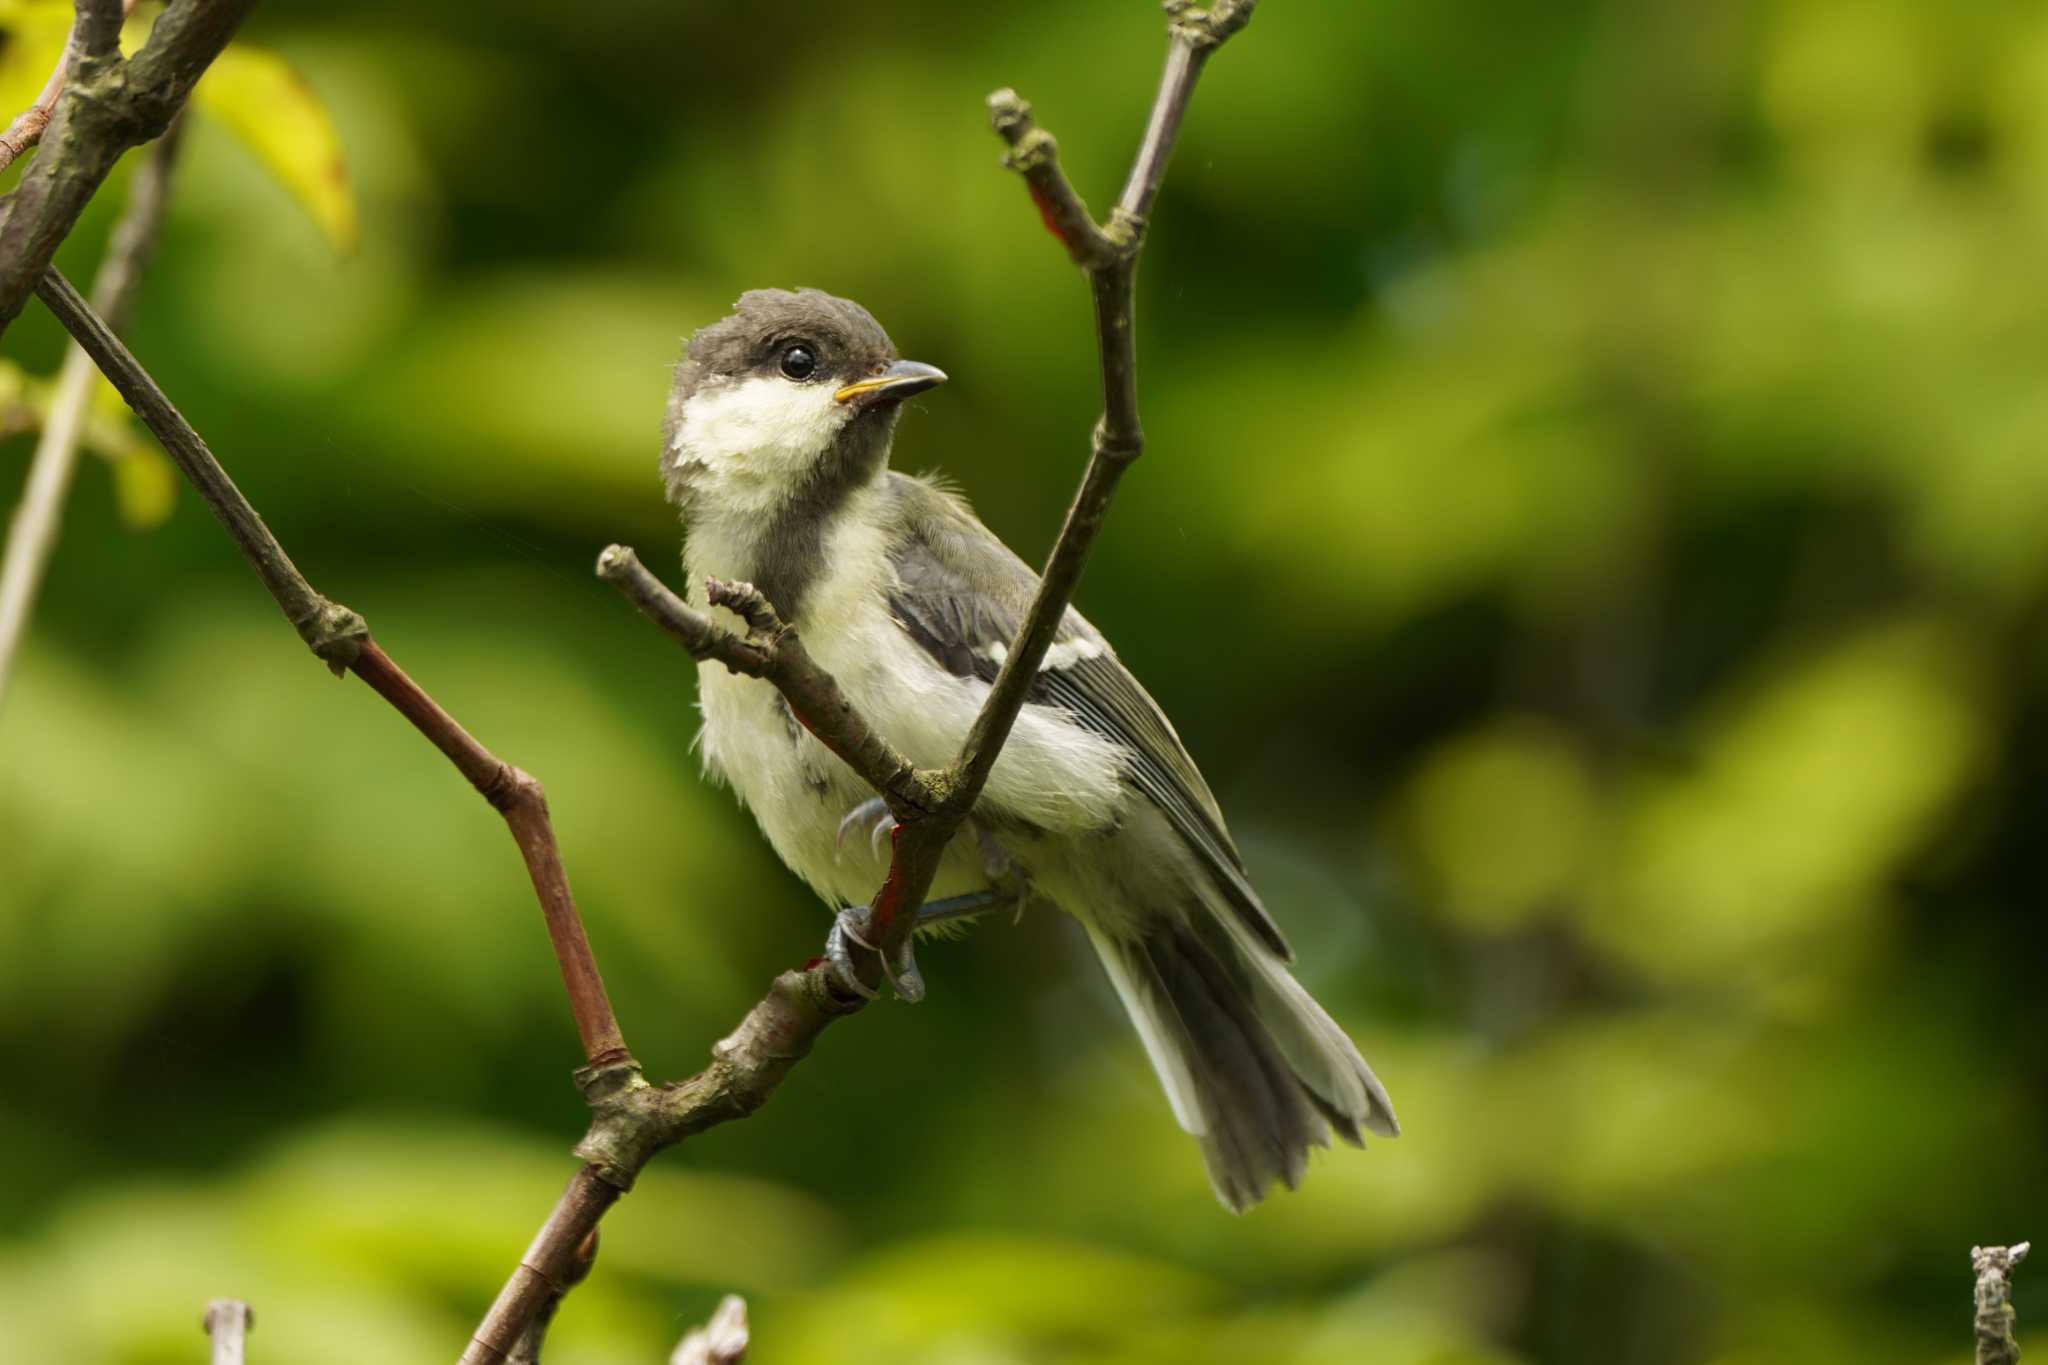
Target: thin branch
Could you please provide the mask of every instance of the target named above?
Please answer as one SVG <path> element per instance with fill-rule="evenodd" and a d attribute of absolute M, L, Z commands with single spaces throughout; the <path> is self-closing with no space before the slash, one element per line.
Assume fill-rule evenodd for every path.
<path fill-rule="evenodd" d="M 97 372 L 90 357 L 74 344 L 67 348 L 19 504 L 11 523 L 0 571 L 0 701 L 4 701 L 16 657 L 61 526 L 62 512 L 76 465 Z M 92 303 L 113 330 L 121 326 L 163 220 L 182 121 L 175 121 L 133 179 L 124 213 L 114 230 L 93 286 Z"/>
<path fill-rule="evenodd" d="M 931 776 L 918 769 L 860 715 L 834 679 L 808 653 L 795 629 L 780 622 L 768 600 L 750 584 L 710 581 L 708 600 L 738 614 L 749 626 L 744 637 L 727 630 L 693 608 L 646 569 L 631 548 L 613 544 L 598 557 L 597 577 L 614 585 L 652 621 L 678 640 L 695 659 L 715 659 L 733 671 L 772 682 L 782 693 L 797 720 L 889 801 L 899 818 L 936 809 L 943 795 Z"/>
<path fill-rule="evenodd" d="M 1010 147 L 1003 164 L 1022 175 L 1048 229 L 1066 247 L 1075 263 L 1086 267 L 1105 262 L 1114 256 L 1117 245 L 1099 228 L 1059 163 L 1057 139 L 1035 125 L 1031 106 L 1012 89 L 1004 88 L 988 98 L 992 126 Z"/>
<path fill-rule="evenodd" d="M 331 659 L 348 645 L 347 667 L 403 714 L 505 818 L 529 866 L 590 1064 L 577 1078 L 593 1111 L 592 1127 L 576 1151 L 586 1160 L 476 1334 L 465 1361 L 504 1361 L 536 1313 L 570 1283 L 566 1276 L 605 1211 L 656 1152 L 678 1140 L 759 1109 L 828 1024 L 857 1011 L 864 1002 L 840 995 L 825 964 L 785 973 L 714 1053 L 710 1067 L 686 1080 L 657 1087 L 647 1082 L 624 1044 L 565 878 L 540 784 L 481 745 L 372 641 L 357 615 L 313 591 L 217 462 L 147 372 L 60 277 L 50 271 L 41 294 L 208 499 L 289 616 L 297 603 L 316 603 L 315 618 L 353 625 L 308 637 L 318 654 Z M 803 654 L 785 651 L 793 635 L 784 634 L 773 654 L 794 671 L 813 670 L 822 688 L 831 681 Z M 729 589 L 725 600 L 745 606 L 744 594 Z M 850 725 L 864 725 L 840 696 Z"/>
<path fill-rule="evenodd" d="M 575 1151 L 588 1163 L 578 1171 L 463 1352 L 460 1365 L 499 1365 L 509 1359 L 529 1320 L 567 1289 L 562 1275 L 604 1214 L 653 1156 L 664 1148 L 717 1125 L 748 1117 L 762 1106 L 829 1025 L 860 1010 L 866 1001 L 846 998 L 835 989 L 832 969 L 821 962 L 799 971 L 784 972 L 729 1036 L 714 1047 L 712 1063 L 690 1079 L 659 1086 L 648 1083 L 631 1060 L 581 1070 L 576 1079 L 594 1115 L 591 1128 Z"/>
<path fill-rule="evenodd" d="M 117 51 L 121 22 L 132 11 L 137 0 L 122 0 L 117 9 L 109 0 L 81 0 L 67 44 L 33 103 L 19 114 L 0 135 L 0 171 L 10 165 L 40 140 L 51 120 L 58 97 L 64 88 L 74 47 L 100 55 Z"/>
<path fill-rule="evenodd" d="M 135 360 L 54 271 L 47 271 L 36 290 L 117 386 L 203 495 L 309 645 L 335 669 L 352 668 L 419 728 L 507 818 L 543 903 L 591 1064 L 576 1077 L 594 1118 L 576 1153 L 585 1160 L 475 1334 L 462 1360 L 493 1365 L 509 1358 L 536 1317 L 556 1304 L 593 1253 L 590 1238 L 603 1215 L 659 1149 L 713 1126 L 755 1113 L 832 1022 L 858 1011 L 865 1000 L 845 996 L 825 962 L 782 974 L 696 1076 L 666 1085 L 649 1084 L 619 1037 L 560 865 L 539 784 L 488 753 L 371 642 L 361 617 L 313 591 L 192 429 Z M 1142 449 L 1133 382 L 1132 285 L 1143 221 L 1121 213 L 1100 234 L 1115 250 L 1104 256 L 1091 244 L 1085 267 L 1094 292 L 1105 404 L 1088 467 L 1025 623 L 958 760 L 943 774 L 919 773 L 872 731 L 747 585 L 719 584 L 712 600 L 747 621 L 746 637 L 727 633 L 666 595 L 627 551 L 608 552 L 599 569 L 694 652 L 754 660 L 821 737 L 891 798 L 900 822 L 889 876 L 870 910 L 885 955 L 905 941 L 943 850 L 974 803 L 1067 606 L 1120 475 Z M 1135 177 L 1156 189 L 1200 59 L 1170 59 Z M 1171 43 L 1206 53 L 1249 17 L 1250 0 L 1222 0 L 1206 13 L 1169 0 Z M 0 230 L 0 252 L 18 228 L 20 208 Z M 879 955 L 862 964 L 865 980 L 878 973 Z M 5 273 L 0 270 L 0 317 L 6 317 Z M 916 804 L 935 795 L 934 810 Z"/>
<path fill-rule="evenodd" d="M 134 0 L 77 0 L 72 43 L 85 59 L 101 59 L 118 56 L 120 34 L 123 22 L 133 8 Z"/>
<path fill-rule="evenodd" d="M 892 960 L 913 931 L 915 908 L 923 901 L 941 856 L 987 781 L 1068 608 L 1124 470 L 1144 449 L 1135 385 L 1134 284 L 1148 214 L 1159 189 L 1195 84 L 1209 56 L 1249 21 L 1256 0 L 1220 0 L 1203 10 L 1184 0 L 1167 0 L 1169 52 L 1143 140 L 1121 199 L 1106 226 L 1094 224 L 1058 165 L 1055 141 L 1034 124 L 1029 106 L 1011 90 L 997 91 L 989 100 L 992 127 L 1012 149 L 1006 161 L 1021 174 L 1049 226 L 1090 281 L 1105 406 L 1094 431 L 1090 460 L 1041 577 L 1039 589 L 955 763 L 945 772 L 946 808 L 928 820 L 899 822 L 889 875 L 870 908 L 870 928 L 883 956 Z"/>
<path fill-rule="evenodd" d="M 1976 1342 L 1975 1365 L 2016 1365 L 2020 1357 L 2020 1347 L 2014 1332 L 2016 1316 L 2010 1302 L 2012 1271 L 2027 1257 L 2031 1244 L 2024 1241 L 2011 1246 L 1972 1247 L 1971 1260 L 1976 1277 L 1974 1322 Z"/>
<path fill-rule="evenodd" d="M 211 1339 L 211 1365 L 244 1365 L 246 1335 L 254 1329 L 254 1310 L 244 1301 L 233 1299 L 216 1299 L 210 1303 L 202 1319 L 202 1327 Z"/>
<path fill-rule="evenodd" d="M 351 663 L 368 633 L 362 618 L 315 592 L 202 440 L 129 351 L 59 273 L 50 269 L 41 277 L 36 292 L 110 380 L 210 506 L 304 640 L 338 674 Z"/>
<path fill-rule="evenodd" d="M 36 291 L 120 392 L 199 491 L 313 651 L 337 673 L 351 669 L 419 729 L 504 817 L 522 852 L 543 910 L 587 1055 L 594 1064 L 627 1055 L 562 867 L 541 783 L 488 751 L 373 643 L 363 618 L 313 589 L 202 440 L 144 368 L 60 274 L 51 269 Z"/>
<path fill-rule="evenodd" d="M 0 220 L 0 333 L 16 317 L 95 192 L 124 151 L 163 134 L 200 76 L 229 39 L 255 0 L 172 0 L 156 21 L 145 45 L 132 57 L 123 59 L 118 50 L 120 4 L 115 0 L 80 0 L 68 75 L 43 136 L 49 145 L 30 167 Z"/>
<path fill-rule="evenodd" d="M 494 756 L 365 635 L 348 668 L 383 697 L 434 744 L 504 818 L 520 850 L 539 902 L 586 1056 L 594 1066 L 631 1058 L 609 1000 L 563 867 L 544 788 L 536 778 Z"/>
<path fill-rule="evenodd" d="M 70 52 L 68 44 L 34 101 L 11 121 L 5 130 L 0 132 L 0 170 L 4 170 L 41 139 L 51 119 L 57 99 L 64 86 L 69 64 Z"/>
<path fill-rule="evenodd" d="M 669 1365 L 740 1365 L 750 1344 L 750 1332 L 745 1301 L 738 1296 L 729 1294 L 724 1297 L 704 1327 L 692 1329 L 680 1342 L 671 1357 Z"/>
<path fill-rule="evenodd" d="M 545 1295 L 505 1358 L 506 1365 L 540 1365 L 547 1332 L 566 1294 L 588 1276 L 595 1263 L 598 1244 L 598 1231 L 594 1224 L 584 1238 L 575 1245 L 566 1265 L 560 1268 L 555 1277 L 538 1276 Z"/>

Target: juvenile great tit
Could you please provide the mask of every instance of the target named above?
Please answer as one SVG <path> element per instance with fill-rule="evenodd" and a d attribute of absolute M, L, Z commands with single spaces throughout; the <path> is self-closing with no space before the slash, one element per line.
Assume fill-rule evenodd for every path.
<path fill-rule="evenodd" d="M 1288 971 L 1292 950 L 1252 887 L 1211 792 L 1164 715 L 1086 618 L 1069 609 L 968 824 L 947 850 L 932 890 L 935 905 L 989 903 L 1021 877 L 1032 895 L 1067 909 L 1084 927 L 1136 1028 L 1180 1126 L 1199 1140 L 1218 1199 L 1240 1213 L 1261 1199 L 1276 1176 L 1292 1189 L 1305 1172 L 1308 1146 L 1400 1131 L 1386 1093 L 1351 1041 Z M 902 400 L 945 381 L 941 370 L 900 358 L 883 328 L 858 304 L 811 289 L 754 291 L 689 341 L 667 405 L 661 473 L 683 520 L 691 601 L 704 610 L 706 577 L 753 582 L 872 724 L 919 767 L 942 767 L 957 754 L 1038 586 L 1037 575 L 980 523 L 965 500 L 936 481 L 889 469 L 889 451 Z M 707 661 L 700 665 L 701 749 L 706 771 L 732 785 L 785 863 L 834 907 L 863 906 L 888 867 L 882 842 L 845 833 L 885 812 L 859 778 L 799 724 L 774 686 Z"/>

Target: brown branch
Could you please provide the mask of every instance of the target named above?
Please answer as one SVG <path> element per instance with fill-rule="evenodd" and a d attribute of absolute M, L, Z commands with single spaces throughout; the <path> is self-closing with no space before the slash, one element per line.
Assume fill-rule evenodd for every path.
<path fill-rule="evenodd" d="M 89 356 L 75 345 L 67 348 L 33 455 L 21 502 L 14 513 L 0 569 L 0 700 L 4 700 L 16 657 L 61 526 L 63 509 L 74 474 L 94 386 L 95 369 Z M 131 184 L 128 201 L 111 237 L 93 286 L 92 304 L 112 329 L 120 328 L 161 225 L 168 199 L 169 181 L 180 141 L 181 119 L 160 139 Z"/>
<path fill-rule="evenodd" d="M 1036 126 L 1029 105 L 1007 88 L 989 97 L 992 127 L 1011 149 L 1006 161 L 1022 175 L 1042 215 L 1088 278 L 1094 308 L 1104 407 L 1094 433 L 1090 460 L 1041 577 L 1040 587 L 958 756 L 942 777 L 945 807 L 928 819 L 900 821 L 889 876 L 870 908 L 870 929 L 884 956 L 893 959 L 914 929 L 914 909 L 922 903 L 942 855 L 983 788 L 1068 609 L 1123 472 L 1138 458 L 1144 446 L 1135 386 L 1134 283 L 1148 215 L 1159 189 L 1197 79 L 1210 54 L 1248 22 L 1256 0 L 1220 0 L 1203 10 L 1184 0 L 1167 0 L 1169 51 L 1145 134 L 1123 193 L 1107 225 L 1096 225 L 1059 167 L 1054 140 Z"/>
<path fill-rule="evenodd" d="M 4 170 L 41 139 L 51 119 L 57 99 L 64 86 L 69 64 L 70 52 L 67 44 L 66 51 L 59 57 L 44 85 L 32 103 L 12 120 L 4 131 L 0 131 L 0 170 Z"/>
<path fill-rule="evenodd" d="M 576 1247 L 569 1264 L 561 1270 L 559 1280 L 547 1283 L 545 1297 L 519 1335 L 505 1359 L 507 1365 L 540 1365 L 547 1332 L 566 1294 L 588 1276 L 595 1263 L 599 1237 L 595 1225 Z"/>
<path fill-rule="evenodd" d="M 661 1147 L 758 1110 L 832 1022 L 859 1010 L 865 1002 L 836 989 L 836 971 L 823 962 L 782 974 L 695 1077 L 661 1086 L 648 1083 L 620 1038 L 566 884 L 538 782 L 492 756 L 372 643 L 360 616 L 314 592 L 206 447 L 144 370 L 55 271 L 42 271 L 36 290 L 114 383 L 199 490 L 310 647 L 336 670 L 353 669 L 421 730 L 508 819 L 543 905 L 591 1064 L 577 1075 L 594 1120 L 576 1152 L 585 1160 L 464 1351 L 464 1362 L 500 1362 L 538 1339 L 527 1328 L 558 1302 L 595 1253 L 592 1235 L 606 1211 Z M 867 725 L 758 595 L 746 585 L 718 584 L 711 600 L 747 622 L 747 635 L 737 637 L 675 600 L 624 550 L 607 551 L 599 570 L 700 657 L 747 661 L 781 689 L 797 715 L 890 799 L 901 823 L 889 875 L 870 911 L 886 955 L 905 942 L 940 855 L 974 804 L 1064 613 L 1121 473 L 1142 450 L 1134 387 L 1132 280 L 1143 237 L 1143 216 L 1120 206 L 1109 226 L 1068 238 L 1087 242 L 1084 264 L 1095 300 L 1105 399 L 1089 464 L 1024 625 L 958 758 L 942 775 L 918 772 Z M 1157 189 L 1196 74 L 1209 52 L 1248 18 L 1251 0 L 1221 0 L 1208 12 L 1169 0 L 1171 48 L 1147 137 L 1132 173 L 1143 206 Z M 1063 215 L 1082 209 L 1047 150 L 1037 172 Z M 1031 132 L 1028 112 L 1012 95 L 998 112 L 998 131 L 1015 144 Z M 178 13 L 241 11 L 246 2 L 207 7 L 174 0 L 157 33 Z M 0 250 L 23 232 L 19 205 L 0 231 Z M 0 269 L 0 318 L 7 317 L 6 272 Z M 868 985 L 879 973 L 878 956 L 861 965 Z"/>
<path fill-rule="evenodd" d="M 247 1303 L 236 1299 L 217 1299 L 210 1302 L 202 1320 L 202 1327 L 211 1339 L 211 1365 L 244 1365 L 246 1335 L 254 1329 L 254 1312 Z"/>
<path fill-rule="evenodd" d="M 462 727 L 370 640 L 367 624 L 357 614 L 314 590 L 193 428 L 125 346 L 54 269 L 46 273 L 37 292 L 128 402 L 207 502 L 313 651 L 337 673 L 351 669 L 424 734 L 505 819 L 522 853 L 545 916 L 588 1058 L 594 1064 L 614 1061 L 627 1055 L 562 867 L 542 787 L 536 779 L 497 758 Z"/>
<path fill-rule="evenodd" d="M 740 616 L 748 628 L 745 637 L 728 631 L 675 594 L 646 569 L 631 548 L 613 544 L 598 557 L 597 576 L 618 588 L 654 623 L 676 638 L 695 659 L 713 659 L 735 672 L 770 681 L 781 691 L 795 717 L 888 801 L 900 820 L 935 810 L 944 796 L 933 775 L 918 769 L 859 714 L 831 674 L 814 662 L 794 628 L 783 624 L 766 598 L 749 583 L 708 582 L 707 600 Z"/>
<path fill-rule="evenodd" d="M 121 0 L 118 10 L 107 0 L 82 0 L 67 44 L 34 101 L 13 120 L 0 136 L 0 170 L 4 170 L 41 139 L 52 117 L 58 97 L 64 88 L 74 47 L 102 54 L 109 53 L 117 49 L 121 22 L 132 11 L 137 0 Z"/>
<path fill-rule="evenodd" d="M 163 134 L 193 86 L 227 42 L 255 0 L 172 0 L 156 21 L 146 43 L 133 57 L 123 58 L 118 49 L 121 9 L 120 0 L 79 0 L 66 78 L 42 138 L 49 144 L 26 173 L 0 221 L 0 333 L 16 317 L 79 216 L 121 155 L 128 149 Z"/>
<path fill-rule="evenodd" d="M 115 386 L 222 522 L 286 615 L 309 645 L 338 674 L 352 662 L 368 631 L 360 616 L 314 591 L 200 437 L 120 341 L 59 273 L 50 269 L 39 281 L 36 292 Z"/>
<path fill-rule="evenodd" d="M 648 1083 L 632 1060 L 585 1068 L 576 1078 L 594 1115 L 591 1128 L 575 1151 L 588 1163 L 578 1171 L 461 1356 L 462 1365 L 496 1365 L 509 1360 L 528 1323 L 567 1290 L 564 1274 L 607 1210 L 657 1152 L 698 1132 L 757 1112 L 830 1024 L 859 1010 L 866 1001 L 838 993 L 830 966 L 816 962 L 803 970 L 784 972 L 728 1037 L 714 1047 L 712 1063 L 690 1079 L 658 1086 Z"/>
<path fill-rule="evenodd" d="M 1971 1254 L 1972 1266 L 1976 1276 L 1974 1322 L 1976 1342 L 1975 1365 L 2016 1365 L 2020 1357 L 2020 1347 L 2014 1332 L 2016 1317 L 2010 1302 L 2012 1270 L 2024 1260 L 2030 1250 L 2030 1242 L 2021 1242 L 2012 1246 L 1973 1247 Z"/>
<path fill-rule="evenodd" d="M 1058 161 L 1058 147 L 1055 137 L 1034 125 L 1031 106 L 1007 87 L 988 97 L 992 124 L 1011 149 L 1004 159 L 1004 165 L 1021 173 L 1049 231 L 1066 247 L 1073 260 L 1084 268 L 1111 260 L 1117 247 L 1096 223 Z"/>

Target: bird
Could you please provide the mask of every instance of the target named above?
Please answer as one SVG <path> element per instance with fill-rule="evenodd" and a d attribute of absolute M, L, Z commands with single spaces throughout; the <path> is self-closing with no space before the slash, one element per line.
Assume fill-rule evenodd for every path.
<path fill-rule="evenodd" d="M 1276 1179 L 1292 1190 L 1305 1174 L 1309 1147 L 1400 1133 L 1387 1093 L 1350 1038 L 1292 975 L 1290 945 L 1257 894 L 1212 793 L 1165 715 L 1089 620 L 1069 608 L 967 823 L 943 853 L 926 908 L 1048 901 L 1078 919 L 1132 1022 L 1179 1126 L 1198 1139 L 1214 1193 L 1238 1214 L 1259 1202 Z M 736 629 L 740 619 L 708 601 L 708 580 L 746 581 L 758 589 L 869 722 L 918 767 L 941 768 L 957 754 L 1040 583 L 1034 571 L 981 523 L 966 500 L 941 478 L 891 469 L 890 449 L 904 401 L 947 380 L 941 369 L 901 358 L 883 327 L 860 304 L 811 288 L 753 290 L 687 341 L 666 405 L 660 473 L 681 519 L 689 601 Z M 888 863 L 879 838 L 891 821 L 868 787 L 804 727 L 775 686 L 708 659 L 699 662 L 700 754 L 708 775 L 730 786 L 786 865 L 848 919 L 880 886 Z"/>

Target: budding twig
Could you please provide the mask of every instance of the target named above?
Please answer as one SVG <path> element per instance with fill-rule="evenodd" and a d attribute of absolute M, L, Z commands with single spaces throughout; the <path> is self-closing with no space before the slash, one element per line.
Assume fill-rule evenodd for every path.
<path fill-rule="evenodd" d="M 310 647 L 337 672 L 354 671 L 416 726 L 504 816 L 529 867 L 590 1063 L 577 1077 L 594 1118 L 577 1152 L 585 1160 L 479 1327 L 462 1360 L 495 1365 L 540 1339 L 527 1331 L 590 1266 L 598 1221 L 660 1148 L 758 1109 L 830 1024 L 862 1007 L 836 990 L 832 970 L 822 962 L 781 975 L 695 1077 L 661 1086 L 648 1083 L 623 1043 L 567 884 L 540 783 L 487 751 L 371 640 L 360 616 L 314 591 L 193 429 L 125 347 L 47 261 L 121 149 L 160 131 L 252 0 L 171 0 L 142 52 L 122 62 L 107 24 L 111 0 L 80 0 L 80 58 L 52 124 L 53 137 L 0 226 L 0 328 L 34 287 L 192 481 Z M 870 727 L 760 596 L 741 585 L 717 585 L 710 598 L 748 624 L 739 637 L 674 598 L 621 546 L 606 552 L 598 570 L 694 653 L 766 678 L 780 689 L 795 715 L 888 799 L 902 826 L 888 878 L 871 911 L 887 957 L 907 938 L 942 852 L 977 798 L 1070 600 L 1120 475 L 1142 450 L 1133 376 L 1132 282 L 1148 213 L 1202 61 L 1249 17 L 1252 0 L 1221 0 L 1204 12 L 1171 0 L 1167 67 L 1129 184 L 1107 227 L 1097 226 L 1059 174 L 1049 138 L 1018 165 L 1086 272 L 1094 295 L 1105 401 L 1088 466 L 1029 613 L 958 759 L 943 773 L 920 772 Z M 1016 143 L 1031 130 L 1019 100 L 1008 125 Z"/>
<path fill-rule="evenodd" d="M 723 1298 L 707 1324 L 686 1334 L 671 1356 L 670 1365 L 740 1365 L 751 1340 L 745 1301 L 736 1295 L 728 1295 Z"/>
<path fill-rule="evenodd" d="M 202 1327 L 211 1340 L 211 1365 L 244 1365 L 246 1336 L 254 1327 L 254 1312 L 247 1303 L 237 1299 L 217 1299 L 210 1302 L 202 1320 Z"/>
<path fill-rule="evenodd" d="M 1009 89 L 998 91 L 989 100 L 992 127 L 1011 149 L 1006 162 L 1020 173 L 1046 221 L 1084 272 L 1093 298 L 1104 404 L 1086 470 L 1042 574 L 1039 589 L 957 758 L 943 776 L 946 806 L 931 819 L 901 822 L 888 877 L 870 909 L 871 926 L 883 955 L 891 960 L 908 938 L 942 854 L 984 787 L 1068 609 L 1121 477 L 1144 449 L 1135 385 L 1134 284 L 1148 214 L 1158 192 L 1197 78 L 1211 53 L 1248 22 L 1256 0 L 1221 0 L 1201 10 L 1184 0 L 1165 0 L 1170 40 L 1165 68 L 1129 178 L 1107 225 L 1096 224 L 1060 168 L 1053 139 L 1035 125 L 1029 105 Z"/>
<path fill-rule="evenodd" d="M 2025 1241 L 2009 1246 L 1972 1247 L 1972 1266 L 1976 1275 L 1975 1308 L 1976 1365 L 2016 1365 L 2020 1357 L 2020 1347 L 2014 1332 L 2016 1316 L 2010 1302 L 2012 1271 L 2027 1257 L 2031 1244 Z"/>

